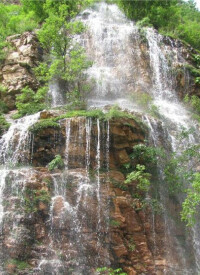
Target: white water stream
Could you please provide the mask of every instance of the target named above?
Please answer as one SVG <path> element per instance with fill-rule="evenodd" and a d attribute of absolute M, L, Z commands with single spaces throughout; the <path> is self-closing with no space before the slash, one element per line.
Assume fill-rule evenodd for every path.
<path fill-rule="evenodd" d="M 105 3 L 100 3 L 91 8 L 86 10 L 77 18 L 86 25 L 87 31 L 76 39 L 85 49 L 88 55 L 94 63 L 87 71 L 89 77 L 93 84 L 92 92 L 88 100 L 88 107 L 98 107 L 102 108 L 107 105 L 112 105 L 117 103 L 120 107 L 132 111 L 142 112 L 149 127 L 151 138 L 156 146 L 163 146 L 161 139 L 168 143 L 168 150 L 176 151 L 180 152 L 190 144 L 196 144 L 199 139 L 199 128 L 196 123 L 192 120 L 190 113 L 180 101 L 175 89 L 175 68 L 181 66 L 186 62 L 181 54 L 180 49 L 174 46 L 173 41 L 169 39 L 166 45 L 163 38 L 164 37 L 151 28 L 146 28 L 141 32 L 135 24 L 126 19 L 123 13 L 118 9 L 116 5 L 109 5 Z M 166 231 L 166 255 L 169 265 L 172 264 L 170 274 L 196 274 L 199 270 L 199 253 L 200 249 L 197 239 L 197 227 L 193 228 L 193 238 L 194 246 L 192 243 L 190 252 L 184 250 L 183 244 L 174 236 L 171 245 L 167 243 L 170 235 L 173 235 L 176 225 L 172 219 L 168 215 L 166 194 L 164 189 L 160 187 L 160 195 L 163 206 Z M 160 115 L 160 121 L 151 117 L 145 108 L 138 105 L 138 102 L 134 100 L 134 94 L 141 98 L 145 92 L 153 99 L 151 104 L 155 105 Z M 190 138 L 182 144 L 178 138 L 183 129 L 190 130 L 192 126 L 195 131 L 188 136 Z M 186 260 L 189 255 L 194 253 L 195 257 L 196 266 L 187 267 Z M 176 253 L 177 263 L 172 263 L 173 253 Z"/>
<path fill-rule="evenodd" d="M 183 64 L 185 61 L 178 49 L 171 44 L 165 45 L 162 36 L 152 29 L 146 29 L 142 34 L 135 24 L 127 19 L 116 5 L 111 5 L 101 2 L 81 13 L 77 19 L 82 21 L 87 27 L 87 32 L 75 38 L 85 49 L 93 64 L 87 71 L 89 78 L 92 82 L 92 90 L 88 98 L 88 107 L 103 107 L 117 103 L 120 107 L 139 112 L 143 115 L 144 119 L 149 126 L 150 136 L 156 146 L 160 146 L 160 136 L 164 137 L 173 151 L 181 148 L 177 138 L 183 127 L 189 130 L 192 125 L 196 130 L 195 136 L 190 135 L 189 143 L 195 143 L 198 139 L 198 129 L 195 123 L 191 120 L 190 113 L 185 109 L 184 105 L 180 103 L 174 87 L 174 77 L 170 69 L 178 63 Z M 84 275 L 88 272 L 90 257 L 86 253 L 86 245 L 90 236 L 82 233 L 88 218 L 87 214 L 90 210 L 88 206 L 91 197 L 95 197 L 97 202 L 96 208 L 97 218 L 95 228 L 98 253 L 102 253 L 101 246 L 104 239 L 101 233 L 103 219 L 109 215 L 107 206 L 102 212 L 101 181 L 100 183 L 101 153 L 105 153 L 106 168 L 109 169 L 109 146 L 110 142 L 109 131 L 109 122 L 106 126 L 107 137 L 102 141 L 102 126 L 97 119 L 97 141 L 92 140 L 92 121 L 88 119 L 79 120 L 75 137 L 71 135 L 71 119 L 66 121 L 65 173 L 61 176 L 56 174 L 52 175 L 53 187 L 53 195 L 51 199 L 49 226 L 49 253 L 41 258 L 37 274 L 65 274 L 65 268 L 61 260 L 58 256 L 59 247 L 57 238 L 64 222 L 68 222 L 70 245 L 63 256 L 68 259 L 68 268 L 72 265 L 76 267 L 73 274 Z M 172 264 L 170 275 L 192 274 L 197 275 L 199 271 L 200 253 L 198 227 L 193 227 L 192 240 L 189 251 L 185 251 L 184 247 L 174 235 L 174 244 L 167 245 L 168 236 L 173 234 L 175 223 L 169 218 L 164 191 L 161 185 L 160 192 L 164 213 L 166 237 L 165 245 L 168 263 L 172 259 L 175 250 L 177 259 L 177 265 Z M 28 129 L 39 119 L 39 114 L 18 119 L 0 140 L 0 160 L 3 165 L 17 165 L 18 162 L 28 164 L 30 159 L 31 145 L 30 135 Z M 161 116 L 159 124 L 157 119 L 145 114 L 145 108 L 138 105 L 138 102 L 134 100 L 134 95 L 139 96 L 147 92 L 152 98 L 152 103 L 156 105 Z M 0 171 L 0 224 L 2 228 L 4 216 L 3 193 L 5 189 L 6 177 L 10 171 L 14 174 L 16 173 L 4 167 Z M 89 176 L 91 162 L 90 153 L 92 141 L 96 145 L 96 172 L 95 179 L 91 180 Z M 51 88 L 53 101 L 53 106 L 62 105 L 62 99 L 59 94 L 58 87 L 52 84 Z M 80 162 L 75 152 L 80 152 L 85 149 L 85 165 L 80 169 L 71 169 L 72 164 Z M 19 170 L 16 174 L 16 180 L 13 184 L 13 190 L 18 191 L 16 184 L 20 185 L 23 192 L 23 172 L 25 177 L 25 172 Z M 70 184 L 72 180 L 76 183 L 73 201 L 68 201 L 68 192 L 70 192 Z M 189 254 L 194 258 L 194 266 L 187 266 L 186 262 Z M 56 212 L 56 206 L 60 202 L 63 206 L 61 212 Z M 78 255 L 74 254 L 74 243 L 79 248 Z M 69 159 L 69 150 L 74 151 L 73 159 Z M 108 258 L 106 254 L 104 266 L 109 266 Z M 18 225 L 16 215 L 16 223 L 12 226 L 16 229 Z M 82 207 L 86 212 L 79 214 Z M 104 234 L 108 234 L 108 225 Z M 106 152 L 102 151 L 105 146 Z M 79 147 L 75 148 L 78 142 Z M 29 168 L 26 173 L 29 175 Z M 153 241 L 156 247 L 156 240 Z M 68 185 L 69 190 L 65 190 Z M 96 258 L 98 263 L 98 254 Z"/>

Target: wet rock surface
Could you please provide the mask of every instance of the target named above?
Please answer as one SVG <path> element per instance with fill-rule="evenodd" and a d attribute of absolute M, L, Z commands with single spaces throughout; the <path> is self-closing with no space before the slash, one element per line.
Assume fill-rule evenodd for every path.
<path fill-rule="evenodd" d="M 28 86 L 34 90 L 36 90 L 39 84 L 36 79 L 33 72 L 33 68 L 37 65 L 39 61 L 41 61 L 42 54 L 42 50 L 40 46 L 36 37 L 35 33 L 31 32 L 26 32 L 21 35 L 14 35 L 7 38 L 7 42 L 11 45 L 11 50 L 7 48 L 7 56 L 4 63 L 0 69 L 0 81 L 3 86 L 7 89 L 6 93 L 2 97 L 3 101 L 8 105 L 9 110 L 13 110 L 15 107 L 15 99 L 17 94 L 19 94 L 24 87 Z"/>
<path fill-rule="evenodd" d="M 106 266 L 121 267 L 128 275 L 137 274 L 163 274 L 170 264 L 166 258 L 164 221 L 161 213 L 154 213 L 149 205 L 145 206 L 141 200 L 135 197 L 135 184 L 129 185 L 128 188 L 123 189 L 125 177 L 121 169 L 123 165 L 131 161 L 130 156 L 133 145 L 144 142 L 145 135 L 144 130 L 139 127 L 137 122 L 131 119 L 114 119 L 109 122 L 109 128 L 107 122 L 78 117 L 69 119 L 63 119 L 60 123 L 61 127 L 59 131 L 48 127 L 38 132 L 34 137 L 32 159 L 35 168 L 23 168 L 7 171 L 6 186 L 4 190 L 4 195 L 7 199 L 4 206 L 4 219 L 2 233 L 2 238 L 5 255 L 4 261 L 7 274 L 31 274 L 55 274 L 95 274 L 95 268 Z M 46 166 L 50 160 L 54 158 L 56 154 L 60 154 L 65 161 L 65 166 L 63 170 L 56 169 L 50 172 Z M 20 272 L 20 263 L 26 265 Z M 184 232 L 176 232 L 184 237 Z"/>

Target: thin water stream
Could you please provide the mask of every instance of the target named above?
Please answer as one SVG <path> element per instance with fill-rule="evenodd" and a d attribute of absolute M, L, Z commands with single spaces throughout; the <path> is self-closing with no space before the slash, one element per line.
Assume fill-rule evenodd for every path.
<path fill-rule="evenodd" d="M 183 150 L 187 144 L 180 144 L 178 137 L 183 128 L 189 130 L 192 126 L 195 130 L 195 134 L 190 134 L 188 143 L 195 144 L 199 138 L 199 130 L 196 124 L 192 119 L 189 112 L 180 101 L 176 93 L 174 76 L 171 69 L 178 63 L 182 65 L 185 61 L 178 49 L 172 43 L 167 45 L 163 42 L 163 37 L 150 27 L 141 31 L 133 22 L 129 21 L 116 5 L 111 5 L 101 2 L 82 12 L 77 18 L 88 27 L 84 34 L 74 37 L 85 49 L 88 56 L 93 61 L 93 65 L 87 70 L 88 78 L 93 83 L 91 92 L 88 98 L 88 108 L 98 107 L 103 109 L 106 105 L 113 105 L 117 103 L 121 108 L 140 113 L 149 128 L 151 142 L 156 146 L 162 146 L 171 151 Z M 108 121 L 104 126 L 99 120 L 94 121 L 83 118 L 75 122 L 76 129 L 72 131 L 72 119 L 66 119 L 65 131 L 66 135 L 64 160 L 65 168 L 63 174 L 52 174 L 52 195 L 50 204 L 49 231 L 49 252 L 42 256 L 35 274 L 61 274 L 73 267 L 73 275 L 88 275 L 95 259 L 97 266 L 109 266 L 109 255 L 104 255 L 104 262 L 100 262 L 104 253 L 102 246 L 108 246 L 109 234 L 109 207 L 102 195 L 102 189 L 109 191 L 107 183 L 102 184 L 101 173 L 102 163 L 101 158 L 103 154 L 108 179 L 110 148 L 110 126 Z M 11 173 L 10 179 L 11 189 L 14 194 L 23 197 L 24 180 L 34 172 L 31 168 L 19 168 L 16 173 L 15 168 L 7 168 L 11 164 L 16 166 L 19 162 L 26 165 L 31 163 L 33 148 L 32 138 L 28 130 L 39 118 L 39 113 L 18 120 L 13 123 L 7 133 L 3 135 L 0 141 L 0 159 L 2 166 L 0 172 L 0 225 L 2 229 L 4 220 L 8 216 L 4 209 L 4 198 L 5 187 Z M 185 244 L 185 240 L 180 241 L 174 233 L 176 225 L 175 221 L 170 217 L 168 209 L 168 201 L 162 175 L 162 167 L 158 167 L 160 184 L 159 193 L 164 211 L 165 231 L 165 246 L 167 263 L 170 267 L 166 274 L 182 275 L 197 274 L 200 270 L 199 263 L 200 259 L 199 230 L 198 226 L 193 227 L 191 236 L 192 241 L 189 246 Z M 145 106 L 141 106 L 135 98 L 145 93 L 151 97 L 151 103 L 157 107 L 159 114 L 159 118 L 151 117 Z M 52 106 L 62 105 L 62 99 L 57 85 L 52 82 L 50 91 L 53 101 Z M 18 221 L 19 213 L 12 219 L 13 236 L 18 234 Z M 94 237 L 97 249 L 92 256 L 88 254 L 91 239 L 90 235 Z M 60 255 L 60 243 L 67 241 L 68 245 L 65 249 L 64 254 Z M 69 225 L 63 240 L 60 233 L 63 229 L 63 224 Z M 90 215 L 91 210 L 96 211 L 96 220 L 91 222 Z M 194 266 L 188 266 L 187 259 L 189 255 L 193 258 Z M 96 166 L 96 173 L 91 176 L 91 162 Z M 80 166 L 80 155 L 84 152 L 84 165 Z M 154 234 L 154 252 L 157 244 L 156 234 Z M 91 147 L 95 147 L 95 158 L 91 153 Z M 151 216 L 154 230 L 155 217 Z M 62 257 L 64 257 L 67 266 L 63 265 Z M 172 259 L 176 254 L 176 264 Z M 95 204 L 89 205 L 95 200 Z"/>

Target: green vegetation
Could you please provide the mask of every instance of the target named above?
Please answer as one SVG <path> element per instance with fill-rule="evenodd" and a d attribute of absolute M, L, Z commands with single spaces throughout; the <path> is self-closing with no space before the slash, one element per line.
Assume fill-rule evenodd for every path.
<path fill-rule="evenodd" d="M 184 184 L 187 181 L 191 181 L 193 177 L 194 173 L 194 169 L 198 164 L 200 155 L 199 148 L 200 150 L 200 145 L 190 145 L 180 154 L 175 153 L 171 154 L 171 155 L 165 167 L 164 174 L 165 172 L 165 179 L 168 186 L 168 189 L 171 194 L 179 192 L 183 190 Z M 192 162 L 192 167 L 188 167 L 190 162 L 190 164 L 191 165 Z"/>
<path fill-rule="evenodd" d="M 15 267 L 19 270 L 29 269 L 32 267 L 25 261 L 20 260 L 18 259 L 13 259 L 9 260 L 6 264 L 7 265 L 11 264 L 17 266 Z"/>
<path fill-rule="evenodd" d="M 200 84 L 200 68 L 198 62 L 196 62 L 195 56 L 194 59 L 196 67 L 189 64 L 185 64 L 184 68 L 185 68 L 189 71 L 191 75 L 195 77 L 195 84 L 198 84 L 196 85 Z M 200 56 L 198 55 L 193 55 L 196 56 Z"/>
<path fill-rule="evenodd" d="M 113 220 L 113 219 L 109 221 L 110 226 L 115 227 L 119 227 L 120 226 L 120 222 L 116 220 Z"/>
<path fill-rule="evenodd" d="M 183 208 L 181 212 L 181 219 L 187 223 L 187 226 L 191 226 L 195 224 L 196 220 L 197 209 L 200 204 L 200 173 L 195 173 L 193 176 L 194 178 L 190 189 L 189 187 L 186 191 L 187 196 L 182 205 Z"/>
<path fill-rule="evenodd" d="M 169 156 L 164 170 L 165 178 L 165 182 L 170 195 L 177 194 L 185 194 L 186 196 L 184 201 L 182 205 L 181 219 L 186 222 L 188 226 L 193 225 L 196 221 L 196 215 L 198 211 L 198 208 L 200 204 L 200 173 L 196 172 L 196 167 L 198 166 L 200 157 L 200 145 L 188 145 L 186 149 L 181 152 L 183 153 L 174 153 Z M 189 139 L 189 135 L 195 130 L 190 128 L 189 130 L 183 129 L 182 133 L 179 138 L 181 142 L 182 141 Z M 188 188 L 188 183 L 190 184 Z"/>
<path fill-rule="evenodd" d="M 149 105 L 151 104 L 153 100 L 151 96 L 147 93 L 141 92 L 137 93 L 133 93 L 131 96 L 131 100 L 135 101 L 136 103 L 137 101 L 137 104 L 146 109 L 148 109 Z"/>
<path fill-rule="evenodd" d="M 2 85 L 0 85 L 0 113 L 6 113 L 8 112 L 8 108 L 6 104 L 4 103 L 3 99 L 4 95 L 7 91 L 6 87 L 5 87 Z"/>
<path fill-rule="evenodd" d="M 50 128 L 59 129 L 60 129 L 60 125 L 52 119 L 43 119 L 37 122 L 32 126 L 29 128 L 29 132 L 30 131 L 34 133 L 36 133 L 44 129 Z"/>
<path fill-rule="evenodd" d="M 0 63 L 4 60 L 7 50 L 2 50 L 6 47 L 10 47 L 5 38 L 10 35 L 19 34 L 28 31 L 38 29 L 37 34 L 39 41 L 45 51 L 46 55 L 43 62 L 41 62 L 35 70 L 35 73 L 42 85 L 51 79 L 62 80 L 62 86 L 67 95 L 68 102 L 73 102 L 73 104 L 83 101 L 84 94 L 89 91 L 90 87 L 85 82 L 85 77 L 83 70 L 92 64 L 87 60 L 83 49 L 77 44 L 72 41 L 72 36 L 81 32 L 84 30 L 83 23 L 72 20 L 82 8 L 93 3 L 93 0 L 61 0 L 56 2 L 53 0 L 43 0 L 39 1 L 29 0 L 21 0 L 21 5 L 1 3 L 0 8 Z M 31 114 L 43 108 L 43 100 L 37 98 L 43 93 L 39 90 L 34 97 L 32 90 L 27 87 L 22 91 L 22 95 L 17 97 L 17 102 L 18 114 L 16 118 L 27 114 Z M 28 101 L 33 101 L 28 106 Z"/>
<path fill-rule="evenodd" d="M 127 273 L 123 272 L 121 268 L 114 269 L 106 267 L 102 267 L 104 268 L 97 268 L 96 272 L 97 271 L 99 275 L 127 275 Z"/>
<path fill-rule="evenodd" d="M 4 116 L 1 114 L 0 115 L 0 136 L 7 130 L 9 129 L 10 125 L 6 120 Z"/>
<path fill-rule="evenodd" d="M 50 194 L 45 190 L 36 190 L 28 189 L 28 187 L 25 191 L 24 202 L 24 208 L 26 213 L 35 213 L 39 211 L 39 203 L 42 202 L 47 205 L 49 205 L 51 200 Z"/>
<path fill-rule="evenodd" d="M 8 108 L 6 104 L 1 100 L 0 101 L 0 113 L 7 113 L 8 112 Z"/>
<path fill-rule="evenodd" d="M 44 109 L 46 106 L 45 102 L 45 98 L 47 91 L 47 87 L 45 86 L 41 88 L 35 93 L 32 89 L 28 88 L 30 87 L 24 87 L 26 88 L 22 89 L 22 93 L 16 97 L 16 105 L 18 112 L 14 117 L 14 118 L 18 118 L 28 114 L 33 114 Z"/>
<path fill-rule="evenodd" d="M 196 49 L 200 50 L 200 12 L 196 9 L 194 1 L 173 0 L 169 1 L 159 1 L 155 0 L 151 1 L 146 0 L 142 1 L 120 0 L 114 0 L 125 12 L 128 17 L 133 20 L 140 21 L 138 25 L 144 26 L 148 26 L 152 25 L 162 33 L 183 40 L 191 45 Z"/>
<path fill-rule="evenodd" d="M 186 95 L 184 99 L 184 101 L 191 110 L 192 110 L 193 114 L 193 118 L 199 121 L 200 123 L 200 98 L 198 96 L 194 95 L 192 96 Z"/>
<path fill-rule="evenodd" d="M 0 3 L 0 64 L 4 59 L 7 53 L 2 49 L 6 46 L 7 48 L 9 45 L 6 40 L 7 36 L 15 34 L 22 33 L 26 31 L 30 31 L 36 28 L 37 28 L 38 24 L 35 20 L 34 14 L 32 11 L 26 12 L 24 11 L 22 6 L 11 4 L 6 4 Z"/>
<path fill-rule="evenodd" d="M 119 107 L 116 105 L 115 105 L 111 107 L 109 111 L 105 114 L 105 119 L 108 120 L 115 118 L 126 118 L 135 119 L 137 118 L 133 115 L 127 112 L 123 111 L 121 111 Z"/>
<path fill-rule="evenodd" d="M 153 99 L 148 93 L 142 92 L 138 92 L 140 93 L 134 93 L 131 95 L 131 99 L 134 103 L 135 102 L 142 108 L 152 116 L 156 118 L 160 118 L 159 108 L 155 105 L 153 103 Z"/>
<path fill-rule="evenodd" d="M 49 171 L 53 171 L 53 170 L 58 168 L 59 169 L 65 168 L 64 167 L 64 161 L 63 161 L 61 156 L 60 155 L 56 155 L 54 159 L 48 164 L 48 167 Z"/>
<path fill-rule="evenodd" d="M 135 159 L 136 163 L 147 165 L 146 166 L 149 168 L 151 168 L 157 164 L 158 156 L 162 155 L 162 150 L 159 148 L 157 148 L 145 145 L 146 144 L 138 144 L 134 146 L 133 149 L 132 153 L 130 154 L 130 158 L 134 161 Z"/>
<path fill-rule="evenodd" d="M 76 101 L 80 102 L 84 97 L 85 92 L 87 92 L 89 88 L 85 83 L 86 75 L 82 72 L 92 64 L 87 59 L 83 48 L 73 41 L 73 35 L 81 33 L 84 29 L 83 24 L 77 21 L 71 20 L 80 10 L 80 9 L 93 2 L 88 0 L 77 1 L 67 0 L 62 0 L 58 2 L 51 0 L 45 0 L 40 5 L 43 11 L 38 12 L 38 8 L 34 2 L 35 1 L 25 0 L 22 2 L 26 3 L 26 8 L 29 9 L 28 4 L 30 1 L 34 10 L 38 16 L 42 14 L 44 20 L 41 28 L 37 34 L 41 44 L 48 54 L 46 56 L 45 60 L 39 64 L 39 66 L 34 70 L 39 80 L 45 82 L 52 79 L 62 81 L 62 85 L 67 97 L 68 102 L 73 102 L 73 104 L 78 103 Z"/>
<path fill-rule="evenodd" d="M 122 182 L 118 181 L 115 180 L 111 178 L 110 180 L 114 187 L 117 188 L 122 189 L 120 190 L 127 191 L 128 190 L 128 186 Z"/>
<path fill-rule="evenodd" d="M 50 127 L 58 129 L 61 127 L 58 123 L 59 120 L 67 118 L 78 117 L 83 117 L 102 120 L 107 120 L 117 118 L 126 118 L 136 120 L 137 118 L 131 114 L 127 112 L 122 111 L 118 109 L 116 111 L 116 107 L 112 107 L 107 113 L 105 113 L 101 110 L 97 109 L 93 110 L 78 110 L 68 111 L 68 112 L 64 114 L 54 118 L 42 119 L 29 128 L 30 132 L 36 133 L 39 131 Z"/>
<path fill-rule="evenodd" d="M 59 120 L 63 118 L 68 118 L 81 116 L 100 119 L 101 120 L 109 120 L 117 118 L 126 118 L 130 119 L 137 120 L 136 116 L 133 115 L 125 111 L 121 111 L 119 107 L 117 106 L 112 106 L 109 111 L 105 113 L 101 110 L 100 109 L 90 110 L 78 110 L 68 111 L 67 113 L 56 118 L 56 120 Z"/>
<path fill-rule="evenodd" d="M 61 119 L 68 118 L 77 117 L 81 117 L 81 116 L 89 118 L 96 118 L 102 120 L 105 118 L 105 115 L 102 110 L 97 109 L 95 110 L 90 110 L 88 111 L 84 110 L 80 110 L 68 111 L 67 113 L 60 116 L 56 118 L 55 117 L 55 121 L 57 121 Z"/>
<path fill-rule="evenodd" d="M 148 191 L 148 190 L 150 186 L 150 182 L 151 174 L 145 172 L 145 168 L 146 169 L 144 165 L 137 164 L 136 166 L 136 170 L 128 174 L 125 181 L 125 184 L 129 184 L 135 181 L 136 183 L 137 181 L 137 186 L 136 188 L 140 191 Z"/>
<path fill-rule="evenodd" d="M 131 238 L 128 245 L 129 251 L 133 252 L 134 250 L 135 252 L 136 246 L 136 245 L 133 239 L 134 238 Z"/>

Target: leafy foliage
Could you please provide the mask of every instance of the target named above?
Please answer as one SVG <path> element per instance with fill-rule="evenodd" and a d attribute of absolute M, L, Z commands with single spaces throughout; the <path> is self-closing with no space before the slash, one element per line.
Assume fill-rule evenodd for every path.
<path fill-rule="evenodd" d="M 150 146 L 148 146 L 144 144 L 138 144 L 133 147 L 133 150 L 130 156 L 132 160 L 136 160 L 137 162 L 138 163 L 148 165 L 152 167 L 152 165 L 154 165 L 157 163 L 158 155 L 161 154 L 161 150 L 159 148 L 155 148 Z"/>
<path fill-rule="evenodd" d="M 27 262 L 17 259 L 12 259 L 8 261 L 7 264 L 8 265 L 13 264 L 11 265 L 15 265 L 18 270 L 30 269 L 31 267 Z"/>
<path fill-rule="evenodd" d="M 200 98 L 198 96 L 194 95 L 192 96 L 186 95 L 184 99 L 184 102 L 192 109 L 193 113 L 193 118 L 198 119 L 196 120 L 200 121 Z"/>
<path fill-rule="evenodd" d="M 142 1 L 120 0 L 115 0 L 118 4 L 125 12 L 128 17 L 136 21 L 140 20 L 140 26 L 152 25 L 161 32 L 167 35 L 181 39 L 192 45 L 195 49 L 200 49 L 200 14 L 199 10 L 195 7 L 195 3 L 192 1 L 173 0 L 161 1 L 154 0 L 150 1 L 146 0 Z"/>
<path fill-rule="evenodd" d="M 45 101 L 45 97 L 47 92 L 47 87 L 45 86 L 41 88 L 35 93 L 32 89 L 28 88 L 30 87 L 24 87 L 26 88 L 22 89 L 22 93 L 16 97 L 16 105 L 18 112 L 17 116 L 19 117 L 23 116 L 27 114 L 32 114 L 42 110 L 46 107 Z"/>
<path fill-rule="evenodd" d="M 64 168 L 64 163 L 61 156 L 60 155 L 56 155 L 54 159 L 48 164 L 48 168 L 51 172 L 52 171 L 57 168 L 60 169 Z"/>
<path fill-rule="evenodd" d="M 59 129 L 60 129 L 60 125 L 57 123 L 52 119 L 43 119 L 37 122 L 32 126 L 29 128 L 29 132 L 30 131 L 34 133 L 36 133 L 44 129 L 50 128 Z"/>
<path fill-rule="evenodd" d="M 173 153 L 166 164 L 164 171 L 165 176 L 165 180 L 168 186 L 168 189 L 171 194 L 179 192 L 183 190 L 185 181 L 186 182 L 191 181 L 192 178 L 194 173 L 194 169 L 198 163 L 200 155 L 199 151 L 200 147 L 199 145 L 189 145 L 181 154 Z"/>
<path fill-rule="evenodd" d="M 99 275 L 127 275 L 127 273 L 123 272 L 121 268 L 114 269 L 106 267 L 101 267 L 103 268 L 97 268 L 96 272 L 97 271 Z"/>
<path fill-rule="evenodd" d="M 101 110 L 100 109 L 90 110 L 78 110 L 68 111 L 67 113 L 55 118 L 55 121 L 57 121 L 64 118 L 68 118 L 81 116 L 93 118 L 97 118 L 101 120 L 108 120 L 116 118 L 127 118 L 135 120 L 137 119 L 135 116 L 125 111 L 121 111 L 118 107 L 113 106 L 109 111 L 105 113 Z"/>
<path fill-rule="evenodd" d="M 113 220 L 113 219 L 109 221 L 110 226 L 115 227 L 119 227 L 120 226 L 120 222 L 116 220 Z"/>
<path fill-rule="evenodd" d="M 65 7 L 66 11 L 66 13 L 70 15 L 70 16 L 74 16 L 84 7 L 93 3 L 93 0 L 76 0 L 78 1 L 70 0 L 59 0 L 59 3 L 54 0 L 42 0 L 38 1 L 32 0 L 21 0 L 22 5 L 23 3 L 23 8 L 26 13 L 31 11 L 32 12 L 33 12 L 35 17 L 41 22 L 45 20 L 51 12 L 52 13 L 58 13 L 60 9 L 60 7 Z"/>
<path fill-rule="evenodd" d="M 136 170 L 128 174 L 125 181 L 125 184 L 129 184 L 136 180 L 137 184 L 137 189 L 141 191 L 148 191 L 148 190 L 150 186 L 150 182 L 151 174 L 145 172 L 145 168 L 146 169 L 144 165 L 137 164 L 136 169 Z"/>
<path fill-rule="evenodd" d="M 5 118 L 1 113 L 0 115 L 0 136 L 7 130 L 9 130 L 7 129 L 11 126 L 10 125 L 6 120 Z"/>
<path fill-rule="evenodd" d="M 190 226 L 194 225 L 196 221 L 195 217 L 197 213 L 197 210 L 200 205 L 200 173 L 195 173 L 194 175 L 194 179 L 192 183 L 191 188 L 188 188 L 186 192 L 187 196 L 182 205 L 183 208 L 181 212 L 181 219 L 186 222 L 188 226 Z"/>
<path fill-rule="evenodd" d="M 26 31 L 30 31 L 36 28 L 37 28 L 38 24 L 35 20 L 33 12 L 29 12 L 25 13 L 23 9 L 20 5 L 12 5 L 0 3 L 0 64 L 4 59 L 6 54 L 3 50 L 4 47 L 9 45 L 6 41 L 6 37 L 10 35 L 12 35 L 16 33 L 22 33 Z"/>
<path fill-rule="evenodd" d="M 36 190 L 28 189 L 28 187 L 25 191 L 24 204 L 24 208 L 26 213 L 34 213 L 38 211 L 39 210 L 38 207 L 40 202 L 42 202 L 48 205 L 50 204 L 51 198 L 49 193 L 45 190 Z"/>
<path fill-rule="evenodd" d="M 54 78 L 55 79 L 62 80 L 64 84 L 64 89 L 67 94 L 67 98 L 71 103 L 75 96 L 75 100 L 82 100 L 81 96 L 85 91 L 85 86 L 83 82 L 85 81 L 85 74 L 82 72 L 92 64 L 87 59 L 83 48 L 73 41 L 72 37 L 76 34 L 80 33 L 84 30 L 83 23 L 71 19 L 75 16 L 82 6 L 93 1 L 69 1 L 63 0 L 55 3 L 53 0 L 46 0 L 43 9 L 47 15 L 41 28 L 38 32 L 38 38 L 43 47 L 48 53 L 45 61 L 39 64 L 39 66 L 34 70 L 40 81 L 47 81 Z"/>

